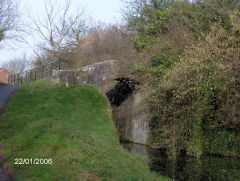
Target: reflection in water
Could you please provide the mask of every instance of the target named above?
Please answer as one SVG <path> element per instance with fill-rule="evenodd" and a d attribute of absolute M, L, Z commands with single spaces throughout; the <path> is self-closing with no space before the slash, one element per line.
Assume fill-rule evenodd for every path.
<path fill-rule="evenodd" d="M 125 143 L 123 143 L 123 145 L 124 149 L 128 150 L 130 152 L 134 153 L 143 157 L 148 158 L 150 157 L 149 152 L 149 147 L 141 145 L 141 144 Z"/>
<path fill-rule="evenodd" d="M 149 166 L 151 170 L 159 173 L 162 175 L 167 176 L 177 181 L 240 181 L 240 159 L 232 158 L 224 158 L 213 156 L 203 156 L 199 159 L 187 156 L 183 154 L 178 157 L 176 162 L 170 161 L 167 157 L 166 151 L 154 149 L 146 146 L 130 143 L 123 143 L 123 147 L 129 151 L 133 152 L 141 156 L 149 158 Z"/>

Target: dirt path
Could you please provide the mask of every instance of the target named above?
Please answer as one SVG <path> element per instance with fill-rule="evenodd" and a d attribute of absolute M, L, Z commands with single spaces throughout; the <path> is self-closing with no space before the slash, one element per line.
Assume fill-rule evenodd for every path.
<path fill-rule="evenodd" d="M 10 98 L 17 90 L 20 86 L 18 85 L 8 85 L 0 87 L 0 117 L 3 112 L 4 107 L 7 103 Z M 3 168 L 4 157 L 0 155 L 0 181 L 10 181 L 14 180 L 12 178 L 6 170 L 4 169 Z M 1 141 L 1 137 L 0 139 Z M 1 147 L 1 143 L 0 145 Z"/>

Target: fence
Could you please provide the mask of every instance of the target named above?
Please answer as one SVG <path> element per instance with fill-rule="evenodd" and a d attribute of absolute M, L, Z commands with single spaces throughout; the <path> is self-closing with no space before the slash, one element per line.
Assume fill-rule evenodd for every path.
<path fill-rule="evenodd" d="M 52 71 L 57 69 L 60 70 L 61 68 L 61 61 L 59 60 L 54 62 L 48 63 L 45 64 L 47 65 L 39 66 L 21 73 L 16 74 L 12 75 L 8 78 L 8 84 L 21 84 L 28 83 L 34 81 L 39 80 L 43 78 L 50 77 L 52 76 Z"/>

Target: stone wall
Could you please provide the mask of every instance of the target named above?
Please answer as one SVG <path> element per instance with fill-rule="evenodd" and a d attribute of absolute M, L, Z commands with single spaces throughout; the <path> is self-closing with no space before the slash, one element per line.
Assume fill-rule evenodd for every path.
<path fill-rule="evenodd" d="M 131 95 L 119 106 L 112 106 L 112 112 L 113 110 L 112 117 L 113 121 L 114 119 L 115 125 L 118 131 L 118 135 L 123 139 L 125 139 L 133 142 L 133 134 L 132 129 L 133 131 L 132 114 L 132 110 L 133 106 L 132 106 L 134 101 L 134 97 L 135 96 Z"/>
<path fill-rule="evenodd" d="M 150 142 L 150 137 L 149 116 L 148 118 L 149 109 L 147 99 L 148 94 L 143 91 L 140 90 L 136 91 L 124 101 L 121 105 L 117 107 L 113 107 L 113 118 L 115 122 L 116 128 L 117 126 L 119 136 L 124 139 L 128 140 L 135 143 L 145 144 L 149 144 Z"/>
<path fill-rule="evenodd" d="M 125 71 L 123 67 L 119 61 L 115 60 L 109 60 L 102 62 L 93 64 L 74 70 L 55 70 L 53 71 L 52 80 L 56 82 L 66 83 L 66 86 L 76 85 L 82 85 L 84 84 L 91 85 L 100 90 L 106 82 L 112 79 L 118 78 L 123 76 L 125 74 L 124 71 Z"/>

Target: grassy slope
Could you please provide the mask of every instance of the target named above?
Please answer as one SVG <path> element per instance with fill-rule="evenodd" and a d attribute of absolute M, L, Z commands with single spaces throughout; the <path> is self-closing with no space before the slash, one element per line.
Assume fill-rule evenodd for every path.
<path fill-rule="evenodd" d="M 124 180 L 122 181 L 143 179 L 141 180 L 165 180 L 149 171 L 146 161 L 132 154 L 126 152 L 119 143 L 114 124 L 109 118 L 108 104 L 106 99 L 92 87 L 82 86 L 67 88 L 63 86 L 56 86 L 49 80 L 42 80 L 23 86 L 12 98 L 5 110 L 0 123 L 0 135 L 2 147 L 0 148 L 0 152 L 8 159 L 7 166 L 18 180 L 39 180 L 37 181 L 61 180 Z M 53 165 L 14 165 L 14 158 L 53 158 Z"/>

